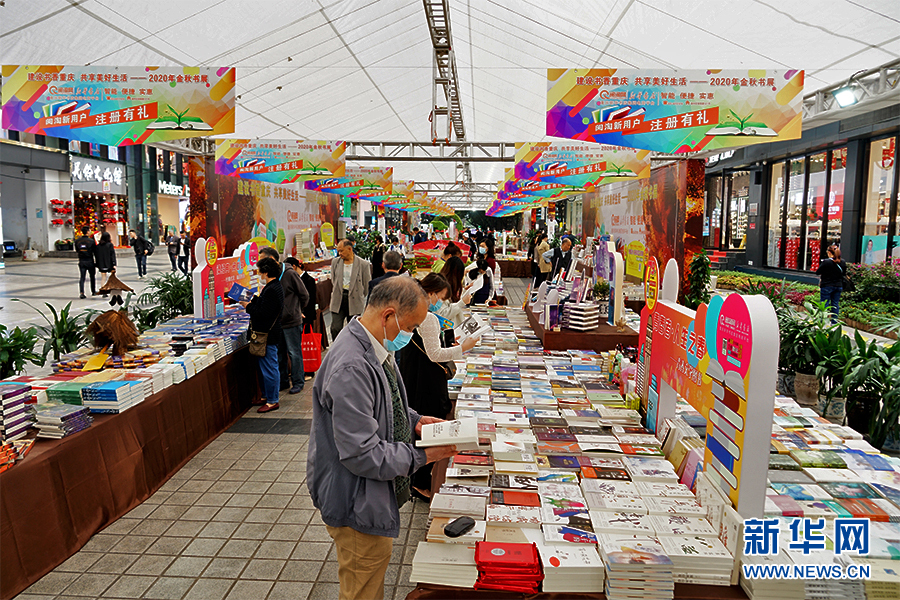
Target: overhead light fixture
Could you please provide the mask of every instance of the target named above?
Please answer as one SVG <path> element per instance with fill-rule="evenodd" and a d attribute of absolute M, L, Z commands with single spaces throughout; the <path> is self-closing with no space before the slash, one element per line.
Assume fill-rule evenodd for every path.
<path fill-rule="evenodd" d="M 835 100 L 840 107 L 843 108 L 856 104 L 858 101 L 856 94 L 855 86 L 849 85 L 833 91 L 832 94 Z"/>
<path fill-rule="evenodd" d="M 850 76 L 846 85 L 832 91 L 833 97 L 841 109 L 855 104 L 860 100 L 857 96 L 857 86 L 853 82 L 854 78 L 859 75 L 866 72 L 865 70 L 860 70 Z"/>

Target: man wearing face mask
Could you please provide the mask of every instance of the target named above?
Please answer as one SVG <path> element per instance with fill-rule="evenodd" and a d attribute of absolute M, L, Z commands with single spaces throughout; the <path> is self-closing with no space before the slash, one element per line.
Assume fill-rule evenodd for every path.
<path fill-rule="evenodd" d="M 564 237 L 561 242 L 560 247 L 546 252 L 542 255 L 544 260 L 552 263 L 552 271 L 549 280 L 553 280 L 561 271 L 568 271 L 572 263 L 572 255 L 571 251 L 572 245 L 572 240 L 568 237 Z"/>
<path fill-rule="evenodd" d="M 422 466 L 456 454 L 455 446 L 416 448 L 412 439 L 420 434 L 422 425 L 442 421 L 434 417 L 423 416 L 408 407 L 405 388 L 391 353 L 401 349 L 412 339 L 413 331 L 427 318 L 429 299 L 418 282 L 409 277 L 391 277 L 374 288 L 362 316 L 351 320 L 324 358 L 313 387 L 313 421 L 308 453 L 307 484 L 311 497 L 336 545 L 341 599 L 383 598 L 385 573 L 390 562 L 393 538 L 399 535 L 401 506 L 410 499 L 410 476 Z"/>

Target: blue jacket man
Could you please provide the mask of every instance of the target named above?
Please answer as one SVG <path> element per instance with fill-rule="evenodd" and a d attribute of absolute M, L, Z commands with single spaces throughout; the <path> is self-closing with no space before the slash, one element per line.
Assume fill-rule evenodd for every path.
<path fill-rule="evenodd" d="M 374 288 L 364 314 L 348 323 L 346 334 L 336 339 L 322 363 L 313 387 L 313 419 L 308 456 L 307 484 L 311 497 L 336 545 L 339 566 L 340 598 L 383 598 L 384 573 L 390 560 L 393 538 L 399 536 L 400 524 L 399 508 L 410 498 L 410 476 L 423 465 L 456 454 L 453 446 L 441 446 L 424 449 L 414 447 L 413 434 L 419 434 L 422 425 L 442 421 L 434 417 L 421 416 L 409 407 L 403 382 L 391 353 L 399 350 L 411 339 L 413 330 L 426 318 L 428 301 L 420 285 L 413 278 L 391 277 Z"/>

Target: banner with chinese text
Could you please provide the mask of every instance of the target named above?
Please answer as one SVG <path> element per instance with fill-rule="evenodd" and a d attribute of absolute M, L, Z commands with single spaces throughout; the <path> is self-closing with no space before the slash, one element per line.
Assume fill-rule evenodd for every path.
<path fill-rule="evenodd" d="M 2 70 L 2 128 L 111 146 L 141 144 L 172 139 L 234 133 L 235 69 L 226 67 L 122 67 L 39 65 L 3 65 Z"/>
<path fill-rule="evenodd" d="M 225 139 L 217 140 L 215 168 L 217 174 L 274 183 L 288 183 L 316 178 L 344 177 L 345 167 L 346 142 L 341 141 L 288 140 L 270 139 Z"/>
<path fill-rule="evenodd" d="M 740 146 L 801 138 L 804 70 L 692 70 L 688 71 L 603 69 L 548 69 L 548 87 L 546 133 L 551 136 L 671 153 Z"/>
<path fill-rule="evenodd" d="M 541 143 L 516 143 L 515 178 L 522 180 L 532 180 L 547 184 L 554 183 L 580 188 L 589 189 L 614 182 L 644 179 L 650 176 L 650 155 L 649 151 L 617 146 L 586 144 L 541 142 Z"/>

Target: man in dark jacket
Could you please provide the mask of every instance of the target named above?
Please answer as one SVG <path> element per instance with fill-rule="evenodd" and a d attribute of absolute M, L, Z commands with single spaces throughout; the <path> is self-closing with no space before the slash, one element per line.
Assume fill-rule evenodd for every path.
<path fill-rule="evenodd" d="M 316 279 L 307 272 L 303 264 L 298 261 L 295 257 L 287 257 L 284 262 L 292 267 L 295 272 L 299 275 L 306 289 L 309 296 L 309 301 L 303 308 L 303 324 L 304 332 L 308 326 L 310 331 L 314 331 L 314 325 L 318 320 L 317 287 Z M 305 371 L 305 380 L 311 380 L 315 375 L 315 371 Z"/>
<path fill-rule="evenodd" d="M 84 291 L 85 278 L 88 272 L 90 275 L 90 280 L 92 295 L 96 295 L 96 284 L 95 279 L 96 273 L 94 252 L 95 252 L 96 243 L 93 237 L 89 236 L 89 228 L 86 226 L 81 229 L 83 235 L 76 240 L 74 246 L 77 252 L 80 275 L 79 287 L 81 300 L 86 298 Z"/>
<path fill-rule="evenodd" d="M 374 279 L 369 282 L 368 291 L 370 295 L 376 285 L 389 278 L 399 275 L 399 271 L 403 266 L 403 257 L 397 251 L 389 251 L 384 254 L 383 263 L 383 267 L 385 274 L 378 278 Z"/>
<path fill-rule="evenodd" d="M 180 235 L 180 243 L 177 262 L 178 268 L 185 276 L 189 276 L 189 263 L 191 248 L 191 240 L 183 230 Z"/>
<path fill-rule="evenodd" d="M 177 267 L 176 266 L 177 259 L 180 249 L 181 242 L 180 238 L 175 235 L 174 230 L 172 230 L 166 241 L 168 254 L 171 264 L 171 271 L 175 272 Z"/>
<path fill-rule="evenodd" d="M 289 389 L 289 394 L 296 394 L 303 390 L 305 379 L 304 375 L 301 345 L 303 317 L 302 310 L 309 302 L 309 294 L 300 277 L 291 266 L 283 263 L 279 279 L 283 287 L 284 301 L 281 321 L 282 335 L 278 350 L 279 354 L 280 390 Z M 260 251 L 260 257 L 268 256 L 277 261 L 279 257 L 278 251 L 270 247 L 262 247 Z M 290 371 L 288 367 L 288 356 L 290 360 Z"/>
<path fill-rule="evenodd" d="M 136 263 L 138 270 L 138 277 L 142 279 L 147 274 L 147 256 L 149 253 L 149 242 L 141 236 L 133 229 L 129 230 L 130 244 L 134 250 Z"/>
<path fill-rule="evenodd" d="M 543 255 L 544 260 L 552 263 L 552 271 L 549 279 L 552 281 L 560 272 L 564 271 L 568 272 L 572 264 L 572 255 L 571 251 L 572 245 L 572 240 L 568 237 L 564 237 L 561 242 L 560 247 L 552 249 Z"/>

